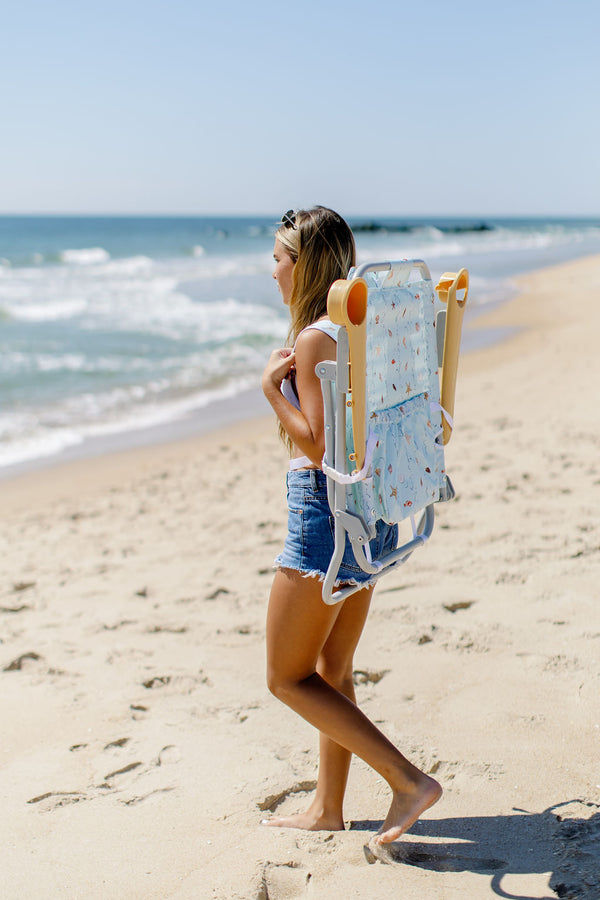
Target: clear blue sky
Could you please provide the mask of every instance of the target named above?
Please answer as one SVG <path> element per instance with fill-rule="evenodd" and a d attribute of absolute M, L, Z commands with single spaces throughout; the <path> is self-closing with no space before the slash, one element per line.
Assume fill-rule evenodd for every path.
<path fill-rule="evenodd" d="M 496 3 L 485 0 L 362 0 L 288 0 L 284 3 L 241 0 L 105 0 L 96 4 L 80 0 L 23 0 L 3 6 L 0 32 L 0 74 L 3 87 L 0 117 L 0 212 L 267 213 L 320 201 L 347 214 L 600 215 L 600 3 L 596 0 L 508 0 Z"/>

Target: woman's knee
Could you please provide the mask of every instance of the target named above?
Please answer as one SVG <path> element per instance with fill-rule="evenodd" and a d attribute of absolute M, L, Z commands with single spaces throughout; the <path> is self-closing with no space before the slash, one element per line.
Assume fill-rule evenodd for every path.
<path fill-rule="evenodd" d="M 333 657 L 322 654 L 319 658 L 317 666 L 317 672 L 326 682 L 341 692 L 346 693 L 353 688 L 353 660 L 345 658 Z"/>
<path fill-rule="evenodd" d="M 300 681 L 300 679 L 294 677 L 290 674 L 274 666 L 269 665 L 267 668 L 267 685 L 270 692 L 277 698 L 286 704 L 297 689 Z"/>
<path fill-rule="evenodd" d="M 278 672 L 269 668 L 267 670 L 267 686 L 270 692 L 276 697 L 278 697 L 281 690 L 283 682 Z"/>

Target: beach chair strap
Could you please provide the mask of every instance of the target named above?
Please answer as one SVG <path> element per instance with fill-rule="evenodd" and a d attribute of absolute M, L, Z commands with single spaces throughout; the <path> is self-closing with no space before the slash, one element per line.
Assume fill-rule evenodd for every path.
<path fill-rule="evenodd" d="M 304 468 L 313 466 L 312 460 L 307 456 L 303 456 L 290 459 L 289 464 L 289 471 L 295 471 Z"/>
<path fill-rule="evenodd" d="M 431 400 L 430 407 L 432 411 L 441 412 L 442 416 L 446 421 L 451 431 L 454 429 L 454 422 L 453 418 L 450 414 L 441 404 Z M 438 440 L 439 434 L 443 434 L 443 429 L 436 437 L 436 443 L 442 443 Z"/>
<path fill-rule="evenodd" d="M 365 459 L 364 464 L 360 471 L 349 474 L 339 472 L 327 463 L 326 456 L 324 456 L 322 462 L 322 469 L 324 473 L 335 481 L 340 484 L 348 485 L 356 483 L 365 479 L 370 468 L 374 450 L 377 443 L 377 435 L 372 431 L 370 431 L 365 450 Z"/>
<path fill-rule="evenodd" d="M 370 544 L 367 540 L 363 547 L 366 558 L 370 566 L 372 566 L 378 571 L 382 571 L 385 565 L 379 560 L 373 560 L 371 551 Z"/>

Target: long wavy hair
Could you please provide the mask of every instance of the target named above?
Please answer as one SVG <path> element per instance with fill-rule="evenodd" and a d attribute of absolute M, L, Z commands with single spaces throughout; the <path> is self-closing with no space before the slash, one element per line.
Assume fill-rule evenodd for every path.
<path fill-rule="evenodd" d="M 335 280 L 346 278 L 350 269 L 357 263 L 354 237 L 350 228 L 343 218 L 332 210 L 322 206 L 316 206 L 308 210 L 297 210 L 293 219 L 287 217 L 277 231 L 276 236 L 295 263 L 292 275 L 292 290 L 289 304 L 291 324 L 287 343 L 292 346 L 303 329 L 327 314 L 327 298 L 329 289 Z M 280 422 L 279 427 L 280 436 L 291 452 L 293 444 Z"/>
<path fill-rule="evenodd" d="M 292 346 L 302 330 L 326 314 L 327 310 L 327 296 L 331 284 L 338 279 L 346 278 L 350 269 L 356 262 L 355 242 L 351 229 L 341 216 L 326 207 L 316 206 L 308 210 L 298 210 L 295 214 L 295 219 L 293 227 L 286 223 L 280 226 L 276 235 L 295 263 L 292 275 L 292 289 L 289 306 L 291 317 L 291 324 L 288 340 Z"/>

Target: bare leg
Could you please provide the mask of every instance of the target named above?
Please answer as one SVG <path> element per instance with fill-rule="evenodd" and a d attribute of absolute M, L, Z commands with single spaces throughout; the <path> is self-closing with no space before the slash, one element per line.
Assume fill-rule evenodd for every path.
<path fill-rule="evenodd" d="M 441 796 L 441 788 L 437 782 L 413 766 L 355 705 L 351 699 L 329 684 L 317 671 L 318 660 L 340 612 L 338 608 L 325 606 L 321 598 L 321 586 L 318 580 L 305 578 L 292 570 L 279 570 L 275 576 L 270 598 L 267 625 L 268 682 L 272 692 L 327 736 L 330 740 L 362 758 L 385 778 L 393 792 L 393 802 L 378 839 L 381 843 L 393 841 L 408 829 L 419 816 Z"/>
<path fill-rule="evenodd" d="M 303 813 L 285 817 L 274 816 L 265 823 L 279 827 L 292 827 L 313 830 L 344 830 L 343 804 L 352 753 L 330 738 L 326 733 L 319 732 L 319 771 L 315 795 L 308 809 Z M 340 604 L 329 635 L 318 657 L 316 669 L 323 679 L 355 704 L 355 695 L 352 675 L 354 653 L 362 632 L 368 612 L 373 589 L 368 588 L 355 594 Z"/>

